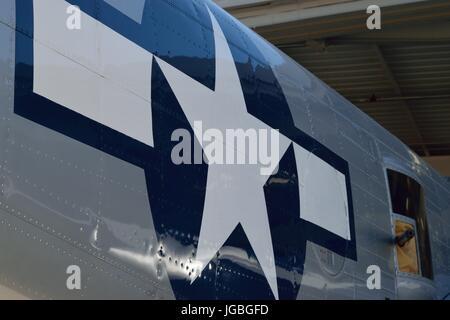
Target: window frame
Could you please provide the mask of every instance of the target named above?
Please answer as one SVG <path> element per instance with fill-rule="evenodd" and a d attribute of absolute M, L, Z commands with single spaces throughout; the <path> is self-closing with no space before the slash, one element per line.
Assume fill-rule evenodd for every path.
<path fill-rule="evenodd" d="M 423 194 L 423 200 L 426 201 L 426 194 L 423 187 L 424 183 L 422 179 L 417 175 L 413 168 L 415 166 L 409 167 L 404 161 L 400 161 L 394 157 L 384 157 L 382 161 L 382 168 L 385 181 L 386 192 L 388 208 L 390 214 L 391 228 L 391 235 L 395 238 L 395 219 L 399 214 L 394 213 L 392 204 L 389 181 L 388 170 L 391 170 L 407 176 L 416 181 L 421 187 Z M 393 241 L 392 250 L 394 262 L 395 274 L 398 276 L 424 281 L 432 285 L 434 282 L 434 269 L 433 264 L 431 265 L 433 276 L 429 278 L 422 275 L 423 274 L 420 255 L 420 248 L 418 247 L 419 266 L 420 274 L 406 273 L 400 271 L 398 262 L 395 242 Z M 416 234 L 416 245 L 418 245 L 418 237 Z M 410 218 L 406 216 L 399 215 L 403 218 Z M 417 230 L 417 224 L 414 224 L 416 228 Z M 432 251 L 429 252 L 432 256 Z M 396 291 L 397 289 L 397 283 L 396 285 Z"/>

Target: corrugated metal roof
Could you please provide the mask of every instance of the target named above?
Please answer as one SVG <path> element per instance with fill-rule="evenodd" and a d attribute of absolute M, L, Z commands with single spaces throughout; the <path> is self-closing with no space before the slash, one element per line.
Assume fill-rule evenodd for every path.
<path fill-rule="evenodd" d="M 256 29 L 261 35 L 279 47 L 289 55 L 380 123 L 407 144 L 420 155 L 450 155 L 450 1 L 424 1 L 407 5 L 392 6 L 382 9 L 382 30 L 370 31 L 366 28 L 367 12 L 357 11 L 324 18 L 316 18 L 263 27 Z"/>

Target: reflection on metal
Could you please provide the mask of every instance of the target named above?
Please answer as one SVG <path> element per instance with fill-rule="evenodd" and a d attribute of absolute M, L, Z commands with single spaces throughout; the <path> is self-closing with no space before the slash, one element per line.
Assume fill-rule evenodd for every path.
<path fill-rule="evenodd" d="M 267 182 L 266 184 L 269 185 L 274 184 L 278 184 L 282 185 L 285 184 L 294 184 L 296 180 L 297 177 L 296 174 L 292 174 L 288 172 L 279 170 L 277 174 L 270 177 Z"/>
<path fill-rule="evenodd" d="M 192 248 L 185 250 L 188 254 L 182 255 L 171 254 L 170 252 L 171 244 L 167 245 L 167 250 L 162 243 L 157 246 L 159 250 L 150 250 L 150 252 L 142 253 L 133 251 L 128 249 L 114 248 L 109 249 L 110 254 L 126 262 L 131 264 L 140 269 L 144 270 L 153 274 L 158 280 L 162 280 L 165 274 L 170 276 L 173 279 L 178 279 L 185 280 L 189 282 L 195 277 L 197 276 L 201 269 L 201 264 L 195 261 L 190 253 L 192 252 Z M 173 238 L 170 242 L 174 240 Z"/>

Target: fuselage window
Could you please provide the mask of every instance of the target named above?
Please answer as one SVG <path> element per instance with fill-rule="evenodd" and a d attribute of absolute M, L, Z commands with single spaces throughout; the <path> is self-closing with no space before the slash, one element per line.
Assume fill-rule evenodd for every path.
<path fill-rule="evenodd" d="M 420 275 L 432 279 L 433 275 L 431 261 L 431 254 L 428 227 L 426 216 L 424 195 L 423 190 L 419 183 L 413 179 L 401 173 L 391 170 L 387 170 L 388 178 L 394 223 L 397 260 L 398 269 L 401 272 Z"/>

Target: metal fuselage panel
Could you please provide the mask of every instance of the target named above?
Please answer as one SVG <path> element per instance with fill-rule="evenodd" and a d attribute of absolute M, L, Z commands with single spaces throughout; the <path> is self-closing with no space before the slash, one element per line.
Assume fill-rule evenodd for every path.
<path fill-rule="evenodd" d="M 440 298 L 450 291 L 450 189 L 447 182 L 395 137 L 310 73 L 209 1 L 132 1 L 126 8 L 114 1 L 57 1 L 61 4 L 77 5 L 98 33 L 76 42 L 71 50 L 61 51 L 56 36 L 51 39 L 39 38 L 36 1 L 0 1 L 0 286 L 2 297 L 89 299 L 273 299 L 276 294 L 281 299 L 398 299 L 390 203 L 385 170 L 391 168 L 414 177 L 424 188 L 431 243 L 434 280 L 421 280 L 433 298 Z M 242 219 L 195 281 L 196 257 L 205 211 L 208 175 L 212 172 L 207 164 L 177 166 L 171 162 L 172 132 L 180 127 L 194 133 L 186 107 L 167 73 L 171 66 L 210 92 L 220 92 L 216 83 L 220 68 L 216 61 L 218 44 L 228 45 L 239 77 L 247 113 L 260 124 L 278 129 L 291 143 L 280 160 L 278 175 L 269 176 L 261 191 L 265 202 L 269 232 L 260 232 L 261 241 L 272 240 L 276 280 L 269 281 L 270 268 L 261 260 L 251 236 L 251 220 Z M 301 152 L 313 155 L 325 167 L 345 177 L 348 229 L 337 229 L 301 212 L 305 208 L 299 193 L 302 178 L 310 171 L 302 174 Z M 52 89 L 37 85 L 41 71 L 61 76 L 61 69 L 51 67 L 59 59 L 72 66 L 73 73 L 65 73 L 51 100 L 41 94 Z M 82 290 L 68 290 L 66 270 L 72 264 L 81 268 Z M 366 283 L 369 265 L 378 265 L 382 272 L 381 290 L 368 290 Z M 130 124 L 105 115 L 115 106 L 128 105 L 127 116 L 137 112 Z M 88 79 L 100 87 L 91 90 L 76 79 Z M 234 187 L 238 194 L 254 194 L 238 182 Z M 326 198 L 328 192 L 315 191 L 314 198 Z M 81 107 L 75 110 L 66 106 L 74 101 Z M 88 103 L 105 108 L 93 112 Z M 216 40 L 220 30 L 227 42 Z M 39 60 L 39 55 L 51 55 L 53 59 Z M 94 98 L 80 95 L 91 92 Z M 123 43 L 130 43 L 125 52 Z"/>

